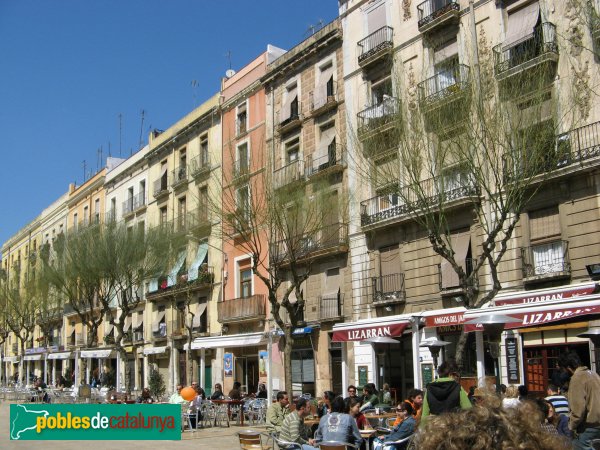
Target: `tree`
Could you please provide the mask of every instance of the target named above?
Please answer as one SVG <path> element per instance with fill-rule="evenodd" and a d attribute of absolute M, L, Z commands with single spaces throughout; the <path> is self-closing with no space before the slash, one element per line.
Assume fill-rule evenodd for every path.
<path fill-rule="evenodd" d="M 418 238 L 428 241 L 430 247 L 456 275 L 466 308 L 478 308 L 493 299 L 501 288 L 499 267 L 511 245 L 511 240 L 522 213 L 547 182 L 552 172 L 574 162 L 575 155 L 564 126 L 572 128 L 586 117 L 576 102 L 558 105 L 550 87 L 557 69 L 553 62 L 535 65 L 530 62 L 543 52 L 557 53 L 557 42 L 539 38 L 553 35 L 545 27 L 553 24 L 542 24 L 537 27 L 531 40 L 522 42 L 507 51 L 501 44 L 490 51 L 483 30 L 471 46 L 480 48 L 470 56 L 472 67 L 458 63 L 458 55 L 434 67 L 435 75 L 417 84 L 412 64 L 403 75 L 394 73 L 383 97 L 370 108 L 358 114 L 359 122 L 353 134 L 355 152 L 352 157 L 357 171 L 366 185 L 370 185 L 376 196 L 362 204 L 361 223 L 367 227 L 384 219 L 403 216 L 411 219 L 401 229 L 416 224 L 421 233 Z M 470 262 L 457 254 L 455 229 L 469 226 L 472 245 Z M 457 360 L 462 366 L 466 341 L 463 333 L 456 349 Z M 428 42 L 433 48 L 440 43 Z"/>
<path fill-rule="evenodd" d="M 231 175 L 224 174 L 222 195 L 210 197 L 221 199 L 222 203 L 213 202 L 209 206 L 213 214 L 221 219 L 223 239 L 236 245 L 251 257 L 252 273 L 259 278 L 266 288 L 272 317 L 283 333 L 285 366 L 285 389 L 292 393 L 291 357 L 295 328 L 305 326 L 304 313 L 306 301 L 303 286 L 311 274 L 320 249 L 332 242 L 339 242 L 345 215 L 344 207 L 347 203 L 342 195 L 334 196 L 325 188 L 327 180 L 308 184 L 302 179 L 275 176 L 269 163 L 265 167 L 260 164 L 258 172 L 250 176 L 247 170 L 234 170 Z"/>

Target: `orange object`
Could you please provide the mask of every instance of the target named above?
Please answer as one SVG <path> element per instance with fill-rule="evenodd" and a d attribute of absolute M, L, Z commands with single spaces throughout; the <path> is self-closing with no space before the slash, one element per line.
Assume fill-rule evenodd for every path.
<path fill-rule="evenodd" d="M 197 395 L 195 389 L 191 387 L 186 387 L 181 390 L 180 394 L 183 399 L 187 401 L 191 401 L 195 399 L 196 395 Z"/>

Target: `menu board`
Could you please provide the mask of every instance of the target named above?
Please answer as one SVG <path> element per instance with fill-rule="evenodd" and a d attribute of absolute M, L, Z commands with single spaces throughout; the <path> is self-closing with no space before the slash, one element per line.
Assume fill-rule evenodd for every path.
<path fill-rule="evenodd" d="M 428 387 L 426 386 L 433 381 L 433 365 L 428 363 L 425 363 L 421 364 L 421 370 L 422 384 L 424 387 Z"/>
<path fill-rule="evenodd" d="M 519 361 L 517 343 L 517 338 L 513 337 L 508 337 L 505 339 L 506 361 L 508 380 L 509 384 L 519 384 L 520 380 Z"/>

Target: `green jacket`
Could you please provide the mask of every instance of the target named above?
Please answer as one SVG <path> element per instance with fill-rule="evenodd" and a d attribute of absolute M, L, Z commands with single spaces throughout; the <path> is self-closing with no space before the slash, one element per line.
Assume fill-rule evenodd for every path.
<path fill-rule="evenodd" d="M 427 391 L 424 396 L 424 399 L 421 419 L 419 427 L 422 428 L 427 421 L 427 417 L 432 414 L 430 412 L 430 407 L 428 399 L 429 396 Z M 472 403 L 471 403 L 465 390 L 461 386 L 459 394 L 460 409 L 464 410 L 472 408 Z M 429 389 L 431 389 L 431 385 L 440 384 L 450 382 L 455 382 L 454 378 L 448 377 L 439 378 L 434 382 L 429 385 Z"/>
<path fill-rule="evenodd" d="M 278 436 L 279 434 L 285 418 L 289 413 L 289 408 L 283 408 L 279 402 L 276 402 L 269 407 L 267 411 L 266 420 L 267 429 L 269 433 L 276 433 Z"/>

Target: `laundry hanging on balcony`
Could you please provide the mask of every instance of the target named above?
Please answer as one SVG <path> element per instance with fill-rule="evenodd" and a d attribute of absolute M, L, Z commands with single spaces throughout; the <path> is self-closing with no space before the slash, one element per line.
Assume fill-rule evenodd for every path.
<path fill-rule="evenodd" d="M 196 257 L 193 262 L 188 271 L 188 281 L 192 281 L 197 279 L 199 274 L 199 269 L 201 265 L 205 262 L 207 258 L 208 248 L 208 242 L 204 242 L 199 244 L 197 252 Z"/>
<path fill-rule="evenodd" d="M 179 254 L 175 264 L 172 269 L 169 273 L 167 281 L 167 286 L 169 287 L 175 285 L 177 281 L 177 276 L 186 259 L 187 250 L 182 250 Z"/>

